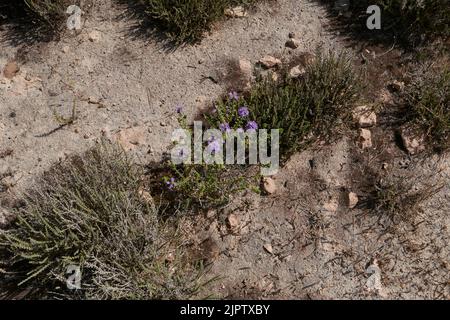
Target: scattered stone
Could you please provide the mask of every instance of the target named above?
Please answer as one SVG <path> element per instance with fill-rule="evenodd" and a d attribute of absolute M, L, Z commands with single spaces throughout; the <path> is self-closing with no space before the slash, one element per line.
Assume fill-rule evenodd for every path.
<path fill-rule="evenodd" d="M 211 209 L 210 209 L 206 211 L 206 215 L 205 213 L 207 219 L 213 219 L 215 217 L 216 213 L 216 211 Z"/>
<path fill-rule="evenodd" d="M 10 213 L 7 209 L 0 207 L 0 229 L 7 227 L 9 224 L 13 219 L 13 214 Z"/>
<path fill-rule="evenodd" d="M 239 225 L 239 221 L 238 217 L 234 214 L 230 214 L 227 218 L 227 224 L 228 226 L 232 231 L 236 231 Z"/>
<path fill-rule="evenodd" d="M 281 65 L 281 60 L 269 55 L 267 55 L 265 56 L 259 60 L 259 63 L 264 66 L 264 67 L 269 69 Z"/>
<path fill-rule="evenodd" d="M 117 141 L 122 147 L 123 148 L 128 151 L 135 148 L 137 145 L 144 144 L 145 140 L 145 127 L 141 127 L 137 126 L 139 127 L 134 127 L 122 130 L 117 133 L 116 136 Z"/>
<path fill-rule="evenodd" d="M 364 105 L 356 108 L 353 112 L 353 117 L 354 119 L 358 124 L 361 128 L 365 128 L 375 126 L 377 122 L 377 118 L 376 113 L 368 106 Z"/>
<path fill-rule="evenodd" d="M 270 243 L 266 243 L 263 247 L 268 253 L 273 254 L 273 248 L 271 244 Z"/>
<path fill-rule="evenodd" d="M 304 75 L 306 72 L 305 68 L 304 68 L 299 65 L 292 68 L 289 72 L 288 77 L 294 79 L 292 78 L 297 78 Z"/>
<path fill-rule="evenodd" d="M 356 193 L 352 192 L 349 192 L 347 196 L 347 204 L 350 209 L 351 209 L 355 208 L 358 203 L 359 199 Z"/>
<path fill-rule="evenodd" d="M 290 32 L 288 36 L 289 36 L 290 39 L 292 39 L 296 37 L 295 33 L 294 32 Z"/>
<path fill-rule="evenodd" d="M 145 201 L 148 204 L 153 204 L 153 199 L 151 195 L 148 191 L 145 190 L 141 187 L 138 192 L 141 199 Z"/>
<path fill-rule="evenodd" d="M 372 146 L 372 141 L 371 132 L 370 130 L 361 128 L 359 131 L 359 135 L 358 140 L 360 147 L 363 149 L 371 148 Z"/>
<path fill-rule="evenodd" d="M 276 192 L 276 186 L 275 182 L 272 178 L 268 177 L 264 177 L 262 181 L 263 187 L 265 192 L 269 194 L 272 194 Z"/>
<path fill-rule="evenodd" d="M 70 51 L 70 47 L 66 45 L 67 46 L 63 46 L 61 50 L 62 52 L 66 54 Z"/>
<path fill-rule="evenodd" d="M 399 80 L 395 80 L 391 82 L 390 82 L 388 86 L 391 90 L 395 92 L 399 92 L 403 91 L 405 87 L 405 83 L 403 82 L 397 81 Z"/>
<path fill-rule="evenodd" d="M 301 44 L 300 41 L 294 38 L 289 39 L 286 43 L 285 46 L 292 49 L 297 49 L 300 45 Z"/>
<path fill-rule="evenodd" d="M 252 65 L 250 61 L 246 59 L 240 59 L 239 62 L 239 66 L 240 74 L 247 80 L 251 79 L 253 74 L 252 67 Z"/>
<path fill-rule="evenodd" d="M 91 31 L 88 35 L 88 39 L 92 42 L 98 42 L 100 40 L 101 36 L 100 32 L 99 32 L 95 30 Z"/>
<path fill-rule="evenodd" d="M 409 154 L 413 155 L 425 150 L 425 146 L 423 144 L 423 138 L 414 137 L 412 132 L 406 128 L 405 128 L 400 131 L 403 146 Z"/>
<path fill-rule="evenodd" d="M 11 61 L 6 64 L 3 71 L 4 76 L 8 79 L 12 79 L 20 70 L 19 66 L 18 65 L 15 61 Z"/>
<path fill-rule="evenodd" d="M 245 9 L 241 6 L 237 6 L 237 7 L 225 9 L 225 12 L 224 12 L 226 16 L 235 18 L 248 16 L 247 15 L 247 13 Z"/>

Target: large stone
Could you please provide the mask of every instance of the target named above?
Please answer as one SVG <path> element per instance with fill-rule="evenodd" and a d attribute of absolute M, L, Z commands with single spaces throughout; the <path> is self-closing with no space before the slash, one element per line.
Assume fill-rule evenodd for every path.
<path fill-rule="evenodd" d="M 305 68 L 304 68 L 299 65 L 294 67 L 290 70 L 288 75 L 290 79 L 294 78 L 297 78 L 304 75 L 306 72 Z"/>
<path fill-rule="evenodd" d="M 18 65 L 15 61 L 11 61 L 6 64 L 3 71 L 5 78 L 10 79 L 14 78 L 14 77 L 20 70 L 19 66 Z"/>
<path fill-rule="evenodd" d="M 236 6 L 236 7 L 225 9 L 224 13 L 225 13 L 226 16 L 231 17 L 237 18 L 238 17 L 243 17 L 247 16 L 247 13 L 245 9 L 241 6 Z"/>
<path fill-rule="evenodd" d="M 242 76 L 249 79 L 251 78 L 253 73 L 252 69 L 252 65 L 250 61 L 246 59 L 239 59 L 239 69 Z"/>
<path fill-rule="evenodd" d="M 347 195 L 347 204 L 350 209 L 353 209 L 358 203 L 359 199 L 356 193 L 352 192 L 349 192 Z"/>
<path fill-rule="evenodd" d="M 416 154 L 424 150 L 425 150 L 425 146 L 423 144 L 423 138 L 414 136 L 412 130 L 406 129 L 408 128 L 403 128 L 400 132 L 403 145 L 407 152 L 412 155 Z"/>
<path fill-rule="evenodd" d="M 271 194 L 275 193 L 277 188 L 276 187 L 275 181 L 272 178 L 268 177 L 264 177 L 262 181 L 263 187 L 265 192 L 269 194 Z"/>
<path fill-rule="evenodd" d="M 272 68 L 273 68 L 282 64 L 282 62 L 281 60 L 269 55 L 267 55 L 265 56 L 259 60 L 260 64 L 269 69 Z"/>
<path fill-rule="evenodd" d="M 121 145 L 123 149 L 128 151 L 134 149 L 137 145 L 141 145 L 145 143 L 145 128 L 140 126 L 136 126 L 138 127 L 135 127 L 124 129 L 120 131 L 116 134 L 116 138 L 117 142 Z"/>
<path fill-rule="evenodd" d="M 370 130 L 361 128 L 359 131 L 358 143 L 361 148 L 364 149 L 371 148 L 372 146 L 372 137 L 371 132 Z"/>
<path fill-rule="evenodd" d="M 353 112 L 353 117 L 354 119 L 358 124 L 361 128 L 365 128 L 375 126 L 377 122 L 377 117 L 375 112 L 369 107 L 365 105 L 356 108 Z"/>
<path fill-rule="evenodd" d="M 285 45 L 287 45 L 285 46 L 292 49 L 296 49 L 301 45 L 300 41 L 294 38 L 292 38 L 288 40 Z"/>

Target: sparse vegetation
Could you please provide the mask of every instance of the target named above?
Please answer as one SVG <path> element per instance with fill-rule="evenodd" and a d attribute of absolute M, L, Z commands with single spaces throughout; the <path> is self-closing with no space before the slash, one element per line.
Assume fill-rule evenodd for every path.
<path fill-rule="evenodd" d="M 209 31 L 213 23 L 225 16 L 225 9 L 239 5 L 249 5 L 253 0 L 216 0 L 212 1 L 204 0 L 139 0 L 146 6 L 146 11 L 152 20 L 160 25 L 161 29 L 166 33 L 169 38 L 178 44 L 189 42 L 194 42 L 201 39 L 206 31 Z"/>
<path fill-rule="evenodd" d="M 410 119 L 424 131 L 428 141 L 435 151 L 442 151 L 447 150 L 450 146 L 450 68 L 444 65 L 443 69 L 438 70 L 431 68 L 416 74 L 405 95 Z"/>
<path fill-rule="evenodd" d="M 175 226 L 161 220 L 159 209 L 142 188 L 142 171 L 132 164 L 125 154 L 116 147 L 104 143 L 83 155 L 72 159 L 69 163 L 56 167 L 44 176 L 40 184 L 29 194 L 14 223 L 9 229 L 0 232 L 0 246 L 4 255 L 2 267 L 6 273 L 4 277 L 20 287 L 27 286 L 36 289 L 39 297 L 61 296 L 67 298 L 114 299 L 157 299 L 188 298 L 195 290 L 199 272 L 188 259 L 186 250 L 182 250 L 181 241 Z M 81 289 L 73 291 L 66 289 L 67 268 L 72 264 L 81 268 Z M 168 262 L 165 257 L 170 252 L 174 257 Z"/>
<path fill-rule="evenodd" d="M 409 37 L 419 37 L 423 35 L 435 35 L 450 36 L 450 8 L 447 0 L 379 0 L 375 1 L 363 1 L 365 8 L 373 4 L 379 5 L 382 9 L 385 16 L 385 29 L 397 29 L 402 32 L 402 36 Z"/>
<path fill-rule="evenodd" d="M 326 135 L 339 121 L 349 116 L 352 104 L 358 97 L 360 86 L 359 76 L 354 72 L 349 58 L 343 54 L 337 55 L 331 54 L 318 54 L 313 63 L 307 65 L 304 76 L 297 79 L 290 79 L 286 76 L 279 82 L 269 79 L 262 82 L 253 89 L 246 101 L 249 107 L 251 115 L 262 128 L 270 129 L 277 128 L 281 129 L 280 138 L 280 148 L 282 155 L 287 156 L 300 149 L 312 134 L 319 135 Z"/>
<path fill-rule="evenodd" d="M 381 9 L 381 29 L 378 33 L 373 30 L 369 30 L 372 36 L 391 39 L 394 38 L 401 40 L 402 44 L 406 46 L 414 46 L 419 44 L 428 39 L 434 39 L 437 37 L 446 37 L 450 36 L 450 8 L 447 0 L 364 0 L 362 1 L 350 1 L 349 7 L 351 14 L 346 16 L 343 20 L 346 27 L 350 27 L 352 33 L 358 36 L 362 34 L 366 37 L 371 35 L 367 32 L 366 22 L 368 15 L 366 11 L 369 6 L 378 5 Z M 330 0 L 323 0 L 320 2 L 325 2 L 335 11 L 337 2 Z M 356 27 L 355 20 L 359 22 Z"/>
<path fill-rule="evenodd" d="M 436 185 L 432 186 L 420 186 L 418 180 L 413 178 L 387 176 L 389 177 L 381 177 L 376 179 L 372 187 L 372 191 L 369 197 L 369 203 L 372 210 L 379 216 L 380 220 L 389 227 L 394 227 L 402 222 L 414 222 L 415 217 L 421 212 L 421 204 L 440 190 L 442 188 Z"/>

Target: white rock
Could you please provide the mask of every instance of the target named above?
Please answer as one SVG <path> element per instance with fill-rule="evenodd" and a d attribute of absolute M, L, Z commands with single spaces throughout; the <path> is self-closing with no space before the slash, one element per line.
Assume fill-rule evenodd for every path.
<path fill-rule="evenodd" d="M 347 196 L 347 204 L 350 209 L 353 209 L 358 203 L 359 199 L 356 193 L 352 192 L 349 192 Z"/>
<path fill-rule="evenodd" d="M 240 59 L 239 62 L 239 68 L 241 75 L 245 77 L 247 79 L 251 79 L 252 75 L 253 75 L 252 66 L 251 62 L 249 60 L 245 59 Z"/>
<path fill-rule="evenodd" d="M 239 225 L 239 221 L 238 217 L 234 214 L 230 214 L 227 218 L 227 223 L 228 225 L 231 230 L 236 230 Z"/>
<path fill-rule="evenodd" d="M 288 77 L 289 75 L 289 78 L 297 78 L 305 74 L 306 72 L 305 68 L 304 68 L 299 65 L 294 67 L 289 71 Z"/>
<path fill-rule="evenodd" d="M 243 17 L 247 16 L 247 12 L 245 10 L 242 6 L 235 6 L 237 7 L 225 9 L 225 15 L 231 17 L 237 18 L 238 17 Z"/>
<path fill-rule="evenodd" d="M 401 137 L 403 145 L 409 154 L 413 155 L 425 150 L 425 146 L 423 144 L 423 138 L 415 137 L 412 134 L 408 129 L 402 129 L 401 132 Z"/>
<path fill-rule="evenodd" d="M 353 112 L 353 117 L 354 119 L 358 124 L 361 128 L 365 128 L 375 126 L 377 122 L 377 118 L 376 113 L 368 106 L 364 105 L 356 108 Z"/>
<path fill-rule="evenodd" d="M 297 49 L 301 44 L 302 43 L 298 40 L 294 38 L 292 38 L 288 40 L 285 45 L 286 45 L 286 47 L 293 49 Z"/>
<path fill-rule="evenodd" d="M 264 191 L 268 193 L 268 194 L 272 194 L 275 193 L 277 188 L 276 187 L 275 181 L 272 178 L 268 177 L 264 177 L 262 183 L 263 181 L 263 185 Z"/>
<path fill-rule="evenodd" d="M 20 70 L 20 68 L 16 62 L 15 61 L 11 61 L 6 64 L 3 71 L 4 76 L 8 79 L 12 79 Z"/>
<path fill-rule="evenodd" d="M 372 139 L 371 132 L 370 130 L 361 128 L 359 131 L 359 135 L 358 140 L 360 147 L 363 149 L 371 148 L 372 146 Z"/>
<path fill-rule="evenodd" d="M 270 243 L 266 243 L 263 247 L 268 253 L 273 254 L 273 248 L 271 244 Z"/>
<path fill-rule="evenodd" d="M 263 66 L 267 68 L 272 68 L 281 65 L 281 60 L 269 55 L 267 55 L 265 56 L 258 61 L 263 65 Z"/>

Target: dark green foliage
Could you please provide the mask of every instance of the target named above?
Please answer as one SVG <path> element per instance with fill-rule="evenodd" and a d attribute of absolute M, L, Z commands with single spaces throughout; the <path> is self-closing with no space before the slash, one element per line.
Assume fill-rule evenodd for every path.
<path fill-rule="evenodd" d="M 447 150 L 450 146 L 450 69 L 445 64 L 439 71 L 434 68 L 428 69 L 421 73 L 416 74 L 411 84 L 407 87 L 406 100 L 410 119 L 424 131 L 430 145 L 437 151 L 442 151 Z"/>
<path fill-rule="evenodd" d="M 251 115 L 262 128 L 271 129 L 281 129 L 280 138 L 280 148 L 282 155 L 288 156 L 300 148 L 312 134 L 321 135 L 327 135 L 339 120 L 345 119 L 350 113 L 352 104 L 358 96 L 360 85 L 359 76 L 354 73 L 350 60 L 344 54 L 338 55 L 330 54 L 326 55 L 318 54 L 313 63 L 306 65 L 306 74 L 298 79 L 290 79 L 286 77 L 279 82 L 268 80 L 262 82 L 251 91 L 247 103 L 251 111 Z"/>
<path fill-rule="evenodd" d="M 146 11 L 153 21 L 157 22 L 170 39 L 178 44 L 188 42 L 193 42 L 201 39 L 206 31 L 210 30 L 212 24 L 224 16 L 225 9 L 237 5 L 245 5 L 250 3 L 255 0 L 139 0 L 146 6 Z"/>

